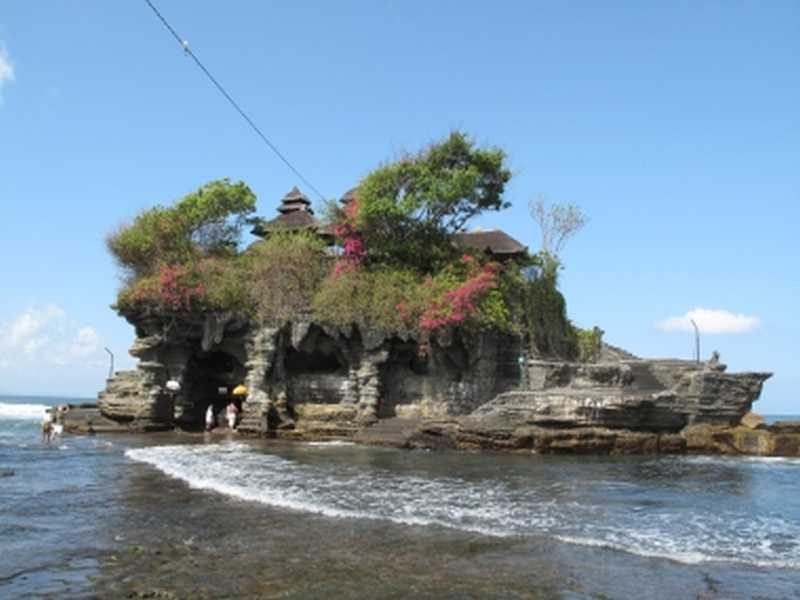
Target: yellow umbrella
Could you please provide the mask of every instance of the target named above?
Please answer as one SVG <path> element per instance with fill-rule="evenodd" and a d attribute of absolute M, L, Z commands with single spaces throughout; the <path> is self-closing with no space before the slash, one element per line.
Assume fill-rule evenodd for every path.
<path fill-rule="evenodd" d="M 232 392 L 233 396 L 245 396 L 249 393 L 247 389 L 243 384 L 239 384 L 241 385 L 236 386 Z"/>

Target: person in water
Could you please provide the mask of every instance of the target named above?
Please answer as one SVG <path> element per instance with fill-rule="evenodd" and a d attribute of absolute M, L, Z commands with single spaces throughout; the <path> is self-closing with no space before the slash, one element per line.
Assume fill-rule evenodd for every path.
<path fill-rule="evenodd" d="M 68 405 L 59 405 L 56 410 L 55 421 L 51 429 L 51 440 L 59 437 L 62 435 L 64 427 L 64 422 L 66 413 L 69 409 Z"/>
<path fill-rule="evenodd" d="M 212 404 L 209 404 L 206 411 L 205 416 L 205 421 L 206 431 L 210 431 L 214 427 L 215 423 L 215 418 Z"/>
<path fill-rule="evenodd" d="M 51 442 L 53 428 L 52 423 L 52 415 L 49 409 L 44 414 L 42 424 L 42 442 Z"/>
<path fill-rule="evenodd" d="M 235 404 L 235 403 L 231 401 L 226 408 L 226 416 L 228 424 L 230 430 L 234 430 L 236 424 L 238 409 Z"/>

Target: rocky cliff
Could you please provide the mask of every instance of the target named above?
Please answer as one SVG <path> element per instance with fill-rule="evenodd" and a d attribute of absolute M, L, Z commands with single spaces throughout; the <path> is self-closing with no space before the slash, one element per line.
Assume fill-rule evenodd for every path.
<path fill-rule="evenodd" d="M 241 407 L 240 431 L 253 434 L 305 439 L 355 436 L 366 442 L 415 447 L 448 447 L 545 452 L 709 452 L 796 453 L 800 431 L 779 433 L 762 427 L 755 429 L 738 425 L 758 398 L 769 373 L 728 373 L 716 358 L 706 363 L 674 360 L 643 360 L 612 346 L 601 353 L 602 362 L 592 364 L 526 359 L 520 338 L 495 334 L 454 331 L 425 343 L 352 328 L 344 331 L 301 320 L 278 328 L 262 327 L 233 314 L 168 317 L 151 314 L 129 315 L 138 335 L 130 354 L 140 359 L 136 371 L 115 374 L 98 398 L 102 418 L 130 430 L 200 429 L 207 406 L 219 414 L 233 398 Z M 232 389 L 243 382 L 249 392 L 244 402 L 231 396 Z"/>
<path fill-rule="evenodd" d="M 130 315 L 138 336 L 130 353 L 140 360 L 135 371 L 115 374 L 98 398 L 102 414 L 135 430 L 202 427 L 202 417 L 209 404 L 219 413 L 230 400 L 230 390 L 244 382 L 249 394 L 241 406 L 241 431 L 264 434 L 279 432 L 283 435 L 343 435 L 387 417 L 438 417 L 465 414 L 518 384 L 522 376 L 519 363 L 520 339 L 489 333 L 470 335 L 457 331 L 425 345 L 354 328 L 344 332 L 302 320 L 279 328 L 261 327 L 233 315 L 207 315 L 201 318 L 165 318 L 150 314 Z"/>

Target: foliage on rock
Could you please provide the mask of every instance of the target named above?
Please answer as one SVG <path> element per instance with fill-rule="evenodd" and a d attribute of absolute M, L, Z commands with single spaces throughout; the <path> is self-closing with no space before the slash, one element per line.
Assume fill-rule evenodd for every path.
<path fill-rule="evenodd" d="M 276 326 L 310 313 L 313 299 L 330 269 L 330 263 L 325 254 L 325 246 L 318 238 L 307 232 L 289 233 L 273 233 L 269 238 L 252 245 L 245 254 L 245 272 L 250 306 L 259 321 Z"/>
<path fill-rule="evenodd" d="M 557 289 L 558 259 L 546 252 L 502 265 L 458 247 L 455 236 L 471 218 L 485 211 L 506 208 L 503 192 L 510 177 L 502 150 L 478 148 L 467 136 L 457 131 L 441 142 L 368 173 L 344 207 L 331 205 L 328 212 L 340 250 L 331 252 L 321 237 L 309 232 L 273 232 L 241 253 L 237 247 L 245 216 L 254 210 L 255 197 L 246 185 L 225 180 L 211 182 L 169 207 L 155 206 L 107 238 L 110 251 L 129 275 L 115 307 L 125 315 L 150 310 L 164 313 L 235 312 L 275 327 L 300 318 L 348 330 L 353 326 L 426 343 L 440 335 L 446 337 L 456 329 L 467 332 L 490 330 L 523 336 L 530 355 L 569 358 L 590 355 L 591 340 L 567 320 L 564 298 Z"/>
<path fill-rule="evenodd" d="M 164 265 L 182 264 L 206 256 L 228 256 L 235 254 L 245 217 L 254 211 L 256 198 L 248 186 L 242 182 L 232 183 L 227 179 L 210 182 L 186 196 L 170 207 L 157 206 L 142 212 L 130 224 L 124 225 L 107 237 L 106 243 L 111 253 L 129 277 L 135 278 L 153 275 Z"/>
<path fill-rule="evenodd" d="M 358 186 L 358 205 L 357 222 L 367 248 L 369 259 L 376 263 L 414 268 L 424 273 L 430 273 L 459 257 L 451 237 L 463 228 L 470 219 L 487 210 L 500 210 L 510 205 L 503 199 L 504 189 L 512 174 L 504 165 L 505 157 L 503 150 L 478 148 L 468 136 L 460 132 L 453 132 L 447 139 L 432 145 L 417 154 L 408 154 L 397 161 L 377 168 L 363 179 Z"/>
<path fill-rule="evenodd" d="M 596 326 L 590 329 L 584 329 L 577 327 L 573 327 L 577 341 L 578 355 L 578 359 L 582 362 L 588 362 L 586 363 L 596 362 L 600 355 L 602 348 L 604 331 Z"/>

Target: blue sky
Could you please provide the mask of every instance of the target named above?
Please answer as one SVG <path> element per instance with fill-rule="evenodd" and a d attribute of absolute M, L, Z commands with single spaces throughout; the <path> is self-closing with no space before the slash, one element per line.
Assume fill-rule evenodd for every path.
<path fill-rule="evenodd" d="M 726 313 L 703 313 L 703 354 L 717 348 L 733 370 L 775 370 L 757 409 L 765 413 L 797 413 L 800 382 L 796 356 L 800 338 L 797 314 L 800 201 L 800 10 L 799 2 L 562 2 L 366 1 L 266 3 L 159 0 L 156 4 L 200 57 L 289 158 L 327 195 L 339 196 L 375 165 L 462 128 L 482 143 L 505 148 L 515 175 L 507 193 L 512 209 L 483 217 L 473 225 L 500 227 L 535 249 L 539 237 L 526 205 L 536 196 L 580 205 L 592 221 L 565 249 L 562 283 L 571 318 L 583 326 L 601 325 L 609 341 L 644 356 L 692 356 L 694 340 L 687 331 L 665 331 L 656 324 L 698 308 Z M 260 214 L 272 215 L 281 196 L 299 181 L 260 142 L 178 47 L 142 0 L 121 3 L 5 0 L 0 11 L 0 393 L 94 395 L 107 372 L 104 344 L 116 353 L 118 367 L 131 366 L 132 328 L 110 309 L 119 283 L 103 244 L 104 235 L 145 206 L 172 201 L 209 180 L 225 176 L 247 181 L 258 195 Z"/>

